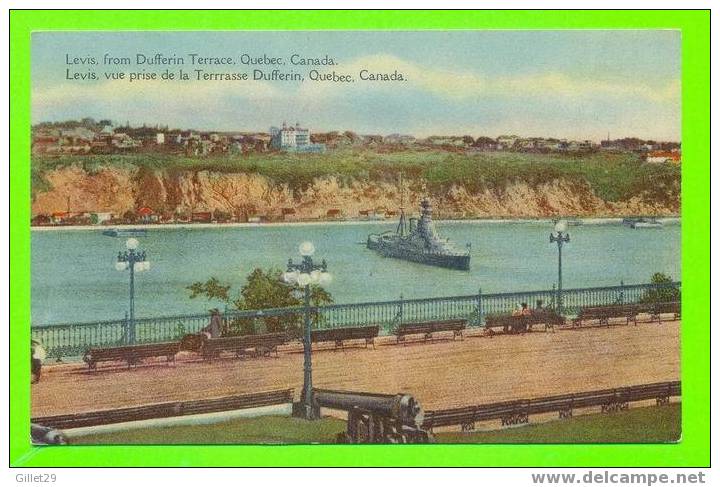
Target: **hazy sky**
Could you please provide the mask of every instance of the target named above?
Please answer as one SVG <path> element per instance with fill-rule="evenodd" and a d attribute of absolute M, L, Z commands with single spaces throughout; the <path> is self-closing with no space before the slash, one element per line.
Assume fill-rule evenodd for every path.
<path fill-rule="evenodd" d="M 210 32 L 34 33 L 32 46 L 33 122 L 62 120 L 82 117 L 107 118 L 122 124 L 160 124 L 180 128 L 263 131 L 274 125 L 299 121 L 313 131 L 350 130 L 365 134 L 406 133 L 416 135 L 490 135 L 513 134 L 599 140 L 607 137 L 635 136 L 661 140 L 680 140 L 680 31 L 625 31 L 295 32 Z M 334 57 L 340 65 L 318 70 L 357 73 L 364 67 L 371 72 L 403 72 L 408 80 L 403 83 L 334 83 L 261 81 L 217 82 L 186 81 L 131 83 L 124 81 L 66 81 L 67 67 L 83 73 L 86 67 L 66 65 L 66 56 L 94 56 L 100 61 L 105 53 L 135 58 L 136 54 L 227 56 L 271 56 Z M 299 67 L 287 65 L 281 71 L 307 72 Z M 229 71 L 248 71 L 246 66 L 232 66 Z M 172 66 L 189 70 L 194 66 Z"/>

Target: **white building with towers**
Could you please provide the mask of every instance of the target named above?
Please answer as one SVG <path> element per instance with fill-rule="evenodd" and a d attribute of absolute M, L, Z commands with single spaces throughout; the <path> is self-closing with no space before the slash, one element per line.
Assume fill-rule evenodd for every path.
<path fill-rule="evenodd" d="M 271 148 L 289 152 L 325 152 L 325 144 L 315 144 L 311 142 L 309 129 L 301 127 L 299 121 L 293 126 L 289 126 L 284 122 L 281 128 L 271 127 L 269 132 L 271 137 Z"/>

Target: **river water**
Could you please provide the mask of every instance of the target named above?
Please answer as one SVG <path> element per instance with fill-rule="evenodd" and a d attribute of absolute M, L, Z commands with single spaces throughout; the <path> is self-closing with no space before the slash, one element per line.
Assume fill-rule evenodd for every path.
<path fill-rule="evenodd" d="M 337 303 L 414 298 L 474 294 L 480 289 L 486 293 L 550 289 L 557 279 L 557 245 L 548 243 L 552 224 L 548 221 L 436 222 L 439 233 L 451 239 L 460 248 L 471 243 L 471 271 L 460 271 L 438 268 L 382 257 L 363 246 L 368 234 L 393 229 L 394 223 L 329 223 L 286 225 L 229 226 L 172 228 L 160 226 L 148 227 L 147 236 L 139 239 L 151 262 L 151 270 L 136 274 L 136 317 L 204 312 L 221 304 L 190 298 L 186 287 L 194 282 L 214 276 L 239 290 L 249 272 L 256 267 L 284 268 L 289 257 L 298 257 L 297 245 L 308 239 L 316 245 L 316 259 L 326 259 L 334 280 L 327 286 Z M 128 307 L 128 272 L 117 272 L 114 267 L 118 251 L 124 250 L 125 239 L 104 236 L 101 229 L 45 229 L 32 231 L 32 321 L 34 325 L 116 319 L 122 318 Z M 563 284 L 565 288 L 645 283 L 655 271 L 665 273 L 680 280 L 680 224 L 675 220 L 667 220 L 661 229 L 632 229 L 615 220 L 593 220 L 569 228 L 571 242 L 563 247 Z"/>

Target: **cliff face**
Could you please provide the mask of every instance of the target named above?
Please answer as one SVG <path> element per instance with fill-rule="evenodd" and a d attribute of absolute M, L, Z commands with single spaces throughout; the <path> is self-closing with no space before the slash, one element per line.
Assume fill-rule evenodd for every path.
<path fill-rule="evenodd" d="M 195 211 L 220 211 L 240 215 L 253 214 L 280 217 L 283 208 L 294 208 L 298 219 L 322 218 L 331 209 L 340 209 L 345 216 L 356 217 L 361 210 L 386 208 L 395 209 L 399 206 L 400 196 L 397 186 L 380 182 L 358 180 L 343 185 L 334 177 L 317 178 L 307 189 L 294 191 L 285 185 L 277 185 L 262 175 L 243 173 L 220 173 L 204 171 L 153 171 L 146 169 L 103 168 L 89 173 L 77 166 L 53 170 L 44 175 L 50 190 L 33 194 L 32 216 L 66 210 L 69 198 L 71 211 L 106 211 L 120 215 L 146 205 L 158 212 L 188 214 Z M 680 203 L 678 197 L 669 203 L 656 201 L 649 195 L 639 194 L 624 202 L 607 202 L 597 197 L 588 184 L 556 178 L 549 182 L 533 186 L 519 180 L 501 188 L 489 188 L 472 194 L 459 184 L 440 194 L 425 191 L 424 181 L 406 181 L 405 206 L 416 209 L 421 198 L 427 195 L 434 199 L 438 215 L 443 218 L 500 217 L 549 217 L 559 215 L 599 216 L 648 215 L 678 215 Z"/>

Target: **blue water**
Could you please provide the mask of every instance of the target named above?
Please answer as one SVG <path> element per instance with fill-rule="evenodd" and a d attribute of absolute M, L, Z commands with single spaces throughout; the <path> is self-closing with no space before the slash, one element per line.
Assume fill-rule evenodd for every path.
<path fill-rule="evenodd" d="M 204 312 L 209 308 L 222 306 L 202 299 L 190 300 L 186 285 L 214 276 L 240 290 L 247 274 L 255 267 L 285 267 L 288 257 L 298 257 L 297 245 L 305 239 L 315 243 L 317 259 L 326 259 L 334 280 L 327 287 L 338 303 L 397 299 L 401 294 L 408 298 L 466 294 L 514 291 L 552 288 L 557 278 L 557 245 L 548 243 L 551 222 L 437 222 L 438 233 L 451 239 L 462 249 L 468 241 L 472 246 L 471 270 L 467 272 L 443 269 L 382 257 L 364 247 L 367 234 L 392 229 L 394 224 L 382 222 L 358 225 L 343 224 L 194 228 L 149 227 L 147 236 L 139 239 L 151 262 L 151 270 L 136 275 L 136 317 Z M 125 239 L 103 236 L 100 229 L 32 231 L 32 321 L 34 325 L 123 318 L 128 306 L 128 273 L 114 270 L 117 252 L 124 249 Z M 654 272 L 663 272 L 680 280 L 680 226 L 676 221 L 658 229 L 632 229 L 618 224 L 586 224 L 569 228 L 571 242 L 563 248 L 563 283 L 566 288 L 626 284 L 646 282 Z"/>

